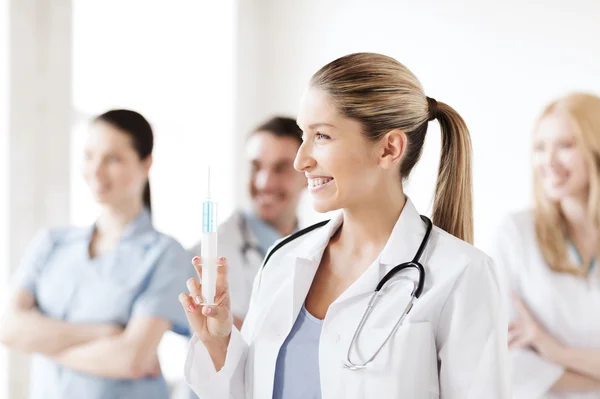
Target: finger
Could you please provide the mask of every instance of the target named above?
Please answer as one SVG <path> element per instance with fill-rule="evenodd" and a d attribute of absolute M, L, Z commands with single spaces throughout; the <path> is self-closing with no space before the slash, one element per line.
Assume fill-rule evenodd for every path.
<path fill-rule="evenodd" d="M 520 339 L 516 339 L 510 342 L 509 341 L 508 348 L 510 350 L 514 350 L 526 348 L 528 346 L 529 346 L 528 342 L 525 340 Z"/>
<path fill-rule="evenodd" d="M 194 267 L 196 271 L 198 278 L 198 280 L 201 284 L 202 280 L 202 258 L 199 256 L 195 256 L 192 260 L 192 264 Z"/>
<path fill-rule="evenodd" d="M 511 321 L 508 326 L 508 330 L 509 332 L 514 330 L 518 330 L 522 329 L 522 323 L 517 321 Z"/>
<path fill-rule="evenodd" d="M 191 296 L 195 299 L 201 297 L 201 286 L 196 279 L 197 278 L 191 277 L 193 278 L 188 279 L 186 283 L 186 285 Z M 196 301 L 197 305 L 199 303 L 197 299 Z"/>
<path fill-rule="evenodd" d="M 519 335 L 511 340 L 508 344 L 508 348 L 511 349 L 518 349 L 526 347 L 530 345 L 529 338 L 524 335 Z"/>
<path fill-rule="evenodd" d="M 205 305 L 203 306 L 202 307 L 202 314 L 209 318 L 213 318 L 217 320 L 222 321 L 226 320 L 229 316 L 228 315 L 228 311 L 222 307 L 214 305 Z"/>
<path fill-rule="evenodd" d="M 221 257 L 217 259 L 218 271 L 219 274 L 222 274 L 227 275 L 228 273 L 228 268 L 229 268 L 227 259 L 225 257 Z"/>
<path fill-rule="evenodd" d="M 225 307 L 226 309 L 230 309 L 230 297 L 228 292 L 226 291 L 219 293 L 215 298 L 215 304 L 219 306 L 220 307 Z"/>
<path fill-rule="evenodd" d="M 228 292 L 228 264 L 226 258 L 219 258 L 217 261 L 218 269 L 216 285 L 216 292 L 217 296 L 221 296 Z"/>
<path fill-rule="evenodd" d="M 192 313 L 196 310 L 197 306 L 194 302 L 191 296 L 184 292 L 182 292 L 179 296 L 178 298 L 186 312 Z"/>
<path fill-rule="evenodd" d="M 508 331 L 507 340 L 508 343 L 514 342 L 520 338 L 523 334 L 522 330 L 520 329 L 514 329 Z"/>

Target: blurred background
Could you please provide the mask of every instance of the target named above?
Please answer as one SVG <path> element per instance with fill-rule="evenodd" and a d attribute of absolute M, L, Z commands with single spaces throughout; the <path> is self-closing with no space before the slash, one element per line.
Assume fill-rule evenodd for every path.
<path fill-rule="evenodd" d="M 384 52 L 407 65 L 420 79 L 428 95 L 451 105 L 465 118 L 472 134 L 474 157 L 475 245 L 484 247 L 502 216 L 528 206 L 531 198 L 531 128 L 543 106 L 560 95 L 579 90 L 600 94 L 600 2 L 593 0 L 397 0 L 341 1 L 327 0 L 224 0 L 212 2 L 185 0 L 0 0 L 0 294 L 0 302 L 5 300 L 8 283 L 29 240 L 40 227 L 71 224 L 86 225 L 95 220 L 97 210 L 80 175 L 81 146 L 90 118 L 113 107 L 131 108 L 147 116 L 155 131 L 156 141 L 151 178 L 154 226 L 189 247 L 199 239 L 205 165 L 214 165 L 214 187 L 222 219 L 247 201 L 247 167 L 242 156 L 245 137 L 257 123 L 275 114 L 294 114 L 311 74 L 327 62 L 353 51 Z M 411 177 L 407 192 L 423 214 L 431 208 L 439 151 L 439 129 L 431 127 L 424 154 Z M 0 349 L 0 398 L 26 398 L 27 358 Z M 160 348 L 163 371 L 171 382 L 181 378 L 185 349 L 185 339 L 169 334 Z M 300 213 L 305 220 L 320 220 L 305 200 Z"/>

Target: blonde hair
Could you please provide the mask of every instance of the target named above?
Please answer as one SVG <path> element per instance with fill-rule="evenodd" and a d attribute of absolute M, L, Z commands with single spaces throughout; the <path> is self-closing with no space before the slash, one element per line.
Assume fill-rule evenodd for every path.
<path fill-rule="evenodd" d="M 595 226 L 600 226 L 600 98 L 591 94 L 573 93 L 554 101 L 545 108 L 537 120 L 535 130 L 542 119 L 550 115 L 559 114 L 569 118 L 579 148 L 582 152 L 588 167 L 590 175 L 588 205 L 587 213 Z M 552 270 L 577 275 L 584 275 L 587 271 L 579 265 L 574 265 L 569 261 L 567 247 L 568 237 L 567 222 L 561 210 L 559 203 L 548 199 L 544 193 L 541 180 L 534 173 L 535 227 L 537 240 L 544 258 L 547 263 Z"/>
<path fill-rule="evenodd" d="M 312 76 L 311 85 L 328 93 L 341 114 L 362 123 L 363 132 L 370 140 L 377 141 L 391 130 L 398 129 L 406 134 L 408 142 L 406 152 L 403 156 L 400 173 L 402 179 L 406 179 L 421 155 L 429 120 L 437 119 L 440 124 L 442 136 L 441 156 L 438 173 L 432 217 L 434 224 L 451 234 L 468 242 L 473 243 L 471 148 L 470 136 L 464 121 L 454 109 L 445 104 L 426 97 L 419 81 L 411 71 L 393 58 L 373 53 L 357 53 L 342 57 L 326 65 Z"/>

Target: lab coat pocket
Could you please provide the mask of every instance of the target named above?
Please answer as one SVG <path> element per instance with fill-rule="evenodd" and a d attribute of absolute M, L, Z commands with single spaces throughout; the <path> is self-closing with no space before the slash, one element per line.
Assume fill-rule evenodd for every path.
<path fill-rule="evenodd" d="M 439 388 L 437 368 L 437 357 L 433 333 L 429 322 L 418 322 L 402 324 L 383 347 L 367 368 L 356 372 L 365 372 L 368 397 L 379 398 L 405 398 L 434 399 L 439 398 Z M 385 341 L 393 327 L 395 320 L 390 319 L 387 326 L 363 330 L 362 338 L 358 343 L 354 358 L 363 362 L 369 359 Z"/>

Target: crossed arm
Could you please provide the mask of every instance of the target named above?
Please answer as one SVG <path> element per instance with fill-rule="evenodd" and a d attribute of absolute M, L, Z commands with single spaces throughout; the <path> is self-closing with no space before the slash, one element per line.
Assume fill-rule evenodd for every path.
<path fill-rule="evenodd" d="M 584 392 L 600 392 L 600 350 L 575 348 L 564 345 L 548 333 L 535 319 L 529 310 L 519 298 L 514 298 L 514 303 L 518 316 L 517 320 L 509 324 L 509 348 L 515 348 L 530 347 L 542 357 L 553 363 L 561 365 L 565 368 L 565 372 L 551 388 L 555 391 Z"/>
<path fill-rule="evenodd" d="M 0 323 L 0 342 L 10 348 L 28 353 L 38 353 L 51 358 L 66 367 L 101 377 L 131 379 L 160 374 L 160 368 L 156 352 L 162 336 L 170 327 L 170 322 L 163 319 L 150 317 L 140 317 L 132 319 L 124 329 L 119 326 L 110 324 L 84 324 L 70 323 L 45 316 L 37 309 L 34 296 L 30 291 L 22 289 L 16 292 L 10 300 L 6 311 Z"/>

